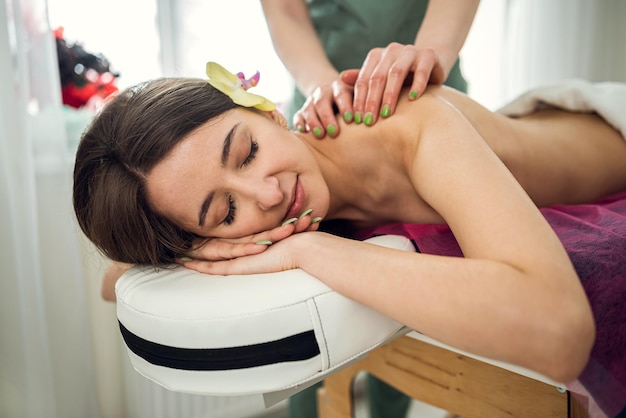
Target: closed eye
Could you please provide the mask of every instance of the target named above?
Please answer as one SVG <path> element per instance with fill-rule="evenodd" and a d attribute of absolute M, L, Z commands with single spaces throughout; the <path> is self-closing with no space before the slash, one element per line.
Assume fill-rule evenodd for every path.
<path fill-rule="evenodd" d="M 228 198 L 228 212 L 222 223 L 229 225 L 233 223 L 235 219 L 236 207 L 233 199 L 231 195 Z"/>
<path fill-rule="evenodd" d="M 250 164 L 254 159 L 258 151 L 258 143 L 252 139 L 250 147 L 250 151 L 248 155 L 242 164 L 242 168 Z"/>

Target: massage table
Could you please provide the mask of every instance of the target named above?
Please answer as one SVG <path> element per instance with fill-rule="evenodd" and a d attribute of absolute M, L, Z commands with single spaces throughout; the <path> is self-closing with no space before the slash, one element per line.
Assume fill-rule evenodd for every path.
<path fill-rule="evenodd" d="M 318 392 L 318 409 L 320 418 L 348 418 L 354 416 L 354 397 L 352 387 L 358 373 L 368 372 L 412 398 L 465 418 L 480 417 L 533 417 L 550 418 L 563 417 L 588 418 L 585 396 L 573 394 L 562 385 L 532 371 L 508 364 L 472 355 L 415 332 L 412 332 L 371 351 L 365 358 L 327 377 Z"/>
<path fill-rule="evenodd" d="M 564 386 L 529 370 L 472 355 L 438 342 L 339 294 L 302 270 L 243 276 L 209 276 L 177 266 L 164 268 L 133 267 L 116 282 L 117 313 L 121 331 L 132 365 L 140 374 L 173 391 L 218 396 L 259 395 L 266 408 L 324 379 L 324 385 L 318 392 L 320 418 L 353 417 L 352 383 L 359 372 L 367 371 L 414 398 L 464 417 L 587 417 L 583 399 L 573 397 Z M 370 243 L 406 251 L 415 251 L 413 244 L 402 236 L 386 235 L 368 239 Z"/>

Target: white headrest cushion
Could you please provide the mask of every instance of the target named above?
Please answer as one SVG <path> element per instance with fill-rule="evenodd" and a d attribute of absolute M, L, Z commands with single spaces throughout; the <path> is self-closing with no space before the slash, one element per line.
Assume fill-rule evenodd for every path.
<path fill-rule="evenodd" d="M 203 274 L 178 266 L 168 268 L 134 267 L 124 274 L 116 284 L 118 321 L 133 365 L 139 373 L 172 390 L 209 395 L 240 395 L 272 392 L 297 387 L 343 367 L 404 330 L 402 325 L 367 307 L 342 296 L 301 269 L 269 274 L 231 276 L 215 276 Z M 387 235 L 370 239 L 369 243 L 414 252 L 411 242 L 403 237 Z"/>

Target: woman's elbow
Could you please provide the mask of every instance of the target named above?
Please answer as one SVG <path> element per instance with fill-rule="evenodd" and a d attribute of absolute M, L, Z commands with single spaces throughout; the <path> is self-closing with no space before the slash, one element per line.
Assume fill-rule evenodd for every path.
<path fill-rule="evenodd" d="M 545 368 L 544 374 L 555 381 L 567 383 L 577 379 L 587 364 L 595 341 L 596 330 L 592 312 L 588 306 L 571 308 L 569 312 L 563 312 L 553 324 L 550 337 L 554 342 L 544 354 Z"/>
<path fill-rule="evenodd" d="M 101 296 L 103 300 L 111 302 L 115 302 L 116 298 L 115 287 L 116 283 L 123 274 L 126 271 L 132 267 L 132 265 L 118 262 L 112 262 L 108 267 L 105 272 L 103 276 L 101 288 Z"/>

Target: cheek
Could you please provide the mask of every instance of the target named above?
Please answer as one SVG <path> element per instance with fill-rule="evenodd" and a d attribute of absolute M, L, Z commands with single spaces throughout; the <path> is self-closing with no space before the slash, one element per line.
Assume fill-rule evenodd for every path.
<path fill-rule="evenodd" d="M 240 211 L 240 218 L 236 221 L 236 225 L 222 227 L 219 232 L 213 236 L 219 238 L 240 238 L 271 230 L 279 226 L 282 219 L 277 216 L 273 213 L 263 213 L 262 211 L 250 210 Z"/>

